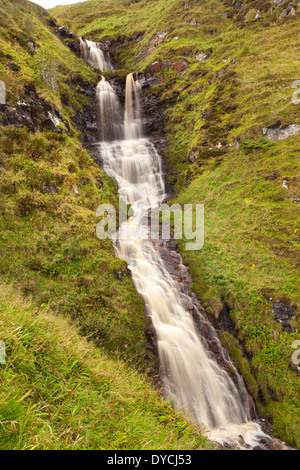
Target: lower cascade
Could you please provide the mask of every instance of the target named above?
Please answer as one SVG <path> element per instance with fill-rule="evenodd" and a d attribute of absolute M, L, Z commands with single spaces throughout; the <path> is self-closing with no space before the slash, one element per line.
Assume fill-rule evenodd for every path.
<path fill-rule="evenodd" d="M 151 240 L 148 224 L 148 210 L 158 207 L 166 197 L 160 157 L 150 140 L 142 137 L 139 103 L 140 89 L 139 84 L 130 73 L 126 81 L 126 94 L 124 120 L 120 120 L 121 105 L 113 89 L 103 77 L 97 88 L 101 141 L 96 144 L 96 150 L 101 160 L 104 171 L 116 180 L 120 196 L 131 206 L 132 216 L 119 227 L 118 234 L 114 242 L 116 255 L 128 263 L 137 290 L 143 298 L 146 308 L 156 332 L 161 380 L 166 397 L 176 407 L 201 426 L 211 440 L 235 448 L 266 448 L 265 443 L 270 444 L 275 440 L 263 431 L 259 422 L 253 420 L 251 400 L 243 382 L 222 346 L 211 323 L 208 327 L 210 339 L 214 342 L 219 354 L 228 366 L 226 370 L 219 364 L 204 335 L 201 336 L 187 307 L 190 300 L 189 296 L 181 291 L 177 282 L 171 277 Z M 200 311 L 197 311 L 200 324 L 206 321 Z M 136 237 L 136 233 L 142 230 L 145 235 L 142 239 Z"/>

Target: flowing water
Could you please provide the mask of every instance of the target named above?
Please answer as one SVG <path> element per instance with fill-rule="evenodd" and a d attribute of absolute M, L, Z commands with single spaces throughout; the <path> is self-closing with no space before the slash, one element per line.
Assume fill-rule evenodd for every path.
<path fill-rule="evenodd" d="M 250 399 L 243 382 L 220 343 L 213 327 L 209 325 L 209 334 L 231 373 L 221 367 L 209 347 L 209 342 L 199 332 L 186 306 L 190 299 L 187 294 L 181 292 L 177 282 L 171 277 L 150 238 L 148 224 L 148 210 L 160 206 L 166 195 L 162 174 L 160 157 L 149 139 L 142 138 L 142 133 L 139 104 L 140 87 L 131 74 L 126 79 L 126 95 L 124 121 L 119 118 L 123 115 L 119 101 L 112 87 L 103 77 L 97 88 L 97 95 L 99 111 L 99 126 L 101 130 L 101 142 L 97 144 L 104 171 L 117 181 L 120 195 L 132 206 L 133 215 L 120 226 L 115 242 L 116 256 L 124 260 L 128 263 L 137 290 L 143 298 L 156 333 L 161 377 L 165 396 L 173 402 L 175 407 L 183 411 L 208 432 L 208 436 L 214 441 L 238 448 L 264 447 L 263 440 L 269 444 L 272 440 L 251 417 Z M 206 321 L 198 311 L 200 324 Z M 145 237 L 136 237 L 137 233 L 143 233 Z"/>
<path fill-rule="evenodd" d="M 80 38 L 80 48 L 81 54 L 84 60 L 88 63 L 94 68 L 99 70 L 103 72 L 112 69 L 110 58 L 108 53 L 104 53 L 97 45 L 97 43 L 84 39 Z"/>

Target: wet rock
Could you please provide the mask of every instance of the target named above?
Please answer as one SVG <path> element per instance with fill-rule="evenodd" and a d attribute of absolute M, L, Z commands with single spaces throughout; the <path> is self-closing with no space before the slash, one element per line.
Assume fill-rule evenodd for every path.
<path fill-rule="evenodd" d="M 233 321 L 230 316 L 230 310 L 228 306 L 225 302 L 223 302 L 223 306 L 217 317 L 214 318 L 214 325 L 219 331 L 223 332 L 225 331 L 230 333 L 235 336 L 235 326 Z"/>
<path fill-rule="evenodd" d="M 71 78 L 73 79 L 69 82 L 69 86 L 76 89 L 80 93 L 90 98 L 90 105 L 84 105 L 82 110 L 76 112 L 72 118 L 72 120 L 77 128 L 82 134 L 82 141 L 85 146 L 91 143 L 93 143 L 99 140 L 99 131 L 97 125 L 98 116 L 96 104 L 96 89 L 94 85 L 90 83 L 85 81 L 81 76 L 77 75 Z"/>
<path fill-rule="evenodd" d="M 82 140 L 83 144 L 86 145 L 99 141 L 99 131 L 97 127 L 97 113 L 96 106 L 92 105 L 93 106 L 84 106 L 82 111 L 75 114 L 72 118 L 72 120 L 76 126 L 77 129 L 81 132 L 83 137 Z"/>
<path fill-rule="evenodd" d="M 151 322 L 151 324 L 145 331 L 145 335 L 148 343 L 151 347 L 152 350 L 158 355 L 158 351 L 157 338 L 156 331 L 154 327 Z M 149 349 L 151 349 L 150 348 L 146 348 Z"/>
<path fill-rule="evenodd" d="M 76 39 L 75 41 L 68 41 L 70 40 L 64 41 L 64 43 L 73 53 L 79 57 L 81 56 L 80 45 L 80 41 Z"/>

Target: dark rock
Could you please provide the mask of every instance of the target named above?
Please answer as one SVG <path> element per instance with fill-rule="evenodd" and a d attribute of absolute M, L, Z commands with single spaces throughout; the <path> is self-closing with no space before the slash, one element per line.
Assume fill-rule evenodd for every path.
<path fill-rule="evenodd" d="M 46 183 L 43 188 L 42 191 L 43 194 L 50 194 L 54 195 L 59 193 L 58 192 L 57 188 L 54 184 L 47 182 Z"/>
<path fill-rule="evenodd" d="M 15 72 L 19 72 L 20 70 L 20 66 L 14 62 L 7 62 L 5 66 L 11 70 Z"/>
<path fill-rule="evenodd" d="M 145 335 L 148 342 L 147 344 L 149 344 L 154 352 L 158 355 L 158 351 L 157 340 L 156 331 L 152 323 L 151 324 L 145 331 Z"/>
<path fill-rule="evenodd" d="M 53 18 L 50 18 L 47 23 L 48 23 L 48 25 L 52 27 L 56 27 L 57 25 L 57 20 Z"/>
<path fill-rule="evenodd" d="M 80 43 L 79 39 L 74 40 L 76 41 L 68 41 L 70 40 L 64 41 L 64 43 L 75 55 L 79 57 L 81 56 Z"/>
<path fill-rule="evenodd" d="M 76 35 L 72 32 L 70 31 L 69 27 L 65 26 L 60 26 L 62 27 L 57 28 L 56 33 L 60 38 L 67 38 L 76 39 Z"/>
<path fill-rule="evenodd" d="M 121 281 L 122 279 L 122 272 L 120 271 L 116 271 L 118 272 L 114 272 L 114 275 L 116 279 Z"/>
<path fill-rule="evenodd" d="M 0 110 L 0 121 L 4 126 L 11 125 L 17 128 L 26 127 L 29 131 L 33 132 L 45 129 L 58 133 L 62 133 L 64 131 L 61 127 L 57 128 L 58 124 L 63 123 L 63 119 L 59 112 L 52 108 L 51 104 L 37 94 L 35 84 L 31 83 L 24 86 L 24 89 L 22 95 L 22 100 L 18 101 L 17 105 L 13 106 L 8 103 L 2 108 Z M 64 128 L 68 129 L 67 124 Z"/>
<path fill-rule="evenodd" d="M 293 307 L 282 301 L 280 302 L 275 302 L 272 307 L 272 308 L 274 315 L 275 320 L 279 322 L 282 326 L 282 328 L 286 331 L 292 331 L 292 327 L 290 321 L 290 319 L 295 317 L 295 312 Z"/>
<path fill-rule="evenodd" d="M 57 130 L 56 129 L 56 127 L 52 120 L 49 118 L 42 121 L 42 128 L 46 130 L 53 131 Z"/>
<path fill-rule="evenodd" d="M 221 310 L 216 318 L 214 318 L 214 325 L 218 330 L 222 332 L 226 331 L 234 335 L 235 335 L 235 326 L 233 321 L 230 316 L 230 309 L 227 304 L 223 301 L 223 306 Z"/>

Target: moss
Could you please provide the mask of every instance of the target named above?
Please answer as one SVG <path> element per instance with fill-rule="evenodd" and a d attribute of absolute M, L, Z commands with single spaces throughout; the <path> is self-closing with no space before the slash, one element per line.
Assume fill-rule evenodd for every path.
<path fill-rule="evenodd" d="M 147 326 L 143 304 L 137 294 L 124 262 L 115 258 L 110 240 L 98 240 L 96 234 L 97 217 L 96 210 L 99 204 L 105 202 L 118 203 L 115 185 L 97 167 L 78 142 L 68 137 L 50 133 L 37 133 L 33 136 L 24 130 L 5 128 L 0 132 L 0 143 L 2 166 L 0 210 L 2 215 L 0 244 L 1 252 L 0 271 L 7 280 L 16 279 L 16 285 L 25 293 L 32 296 L 39 305 L 44 304 L 73 319 L 85 335 L 135 365 L 144 369 L 151 366 L 152 359 L 144 349 L 144 331 Z M 122 272 L 122 280 L 117 280 L 114 274 L 118 271 Z M 80 194 L 73 193 L 75 186 Z"/>

